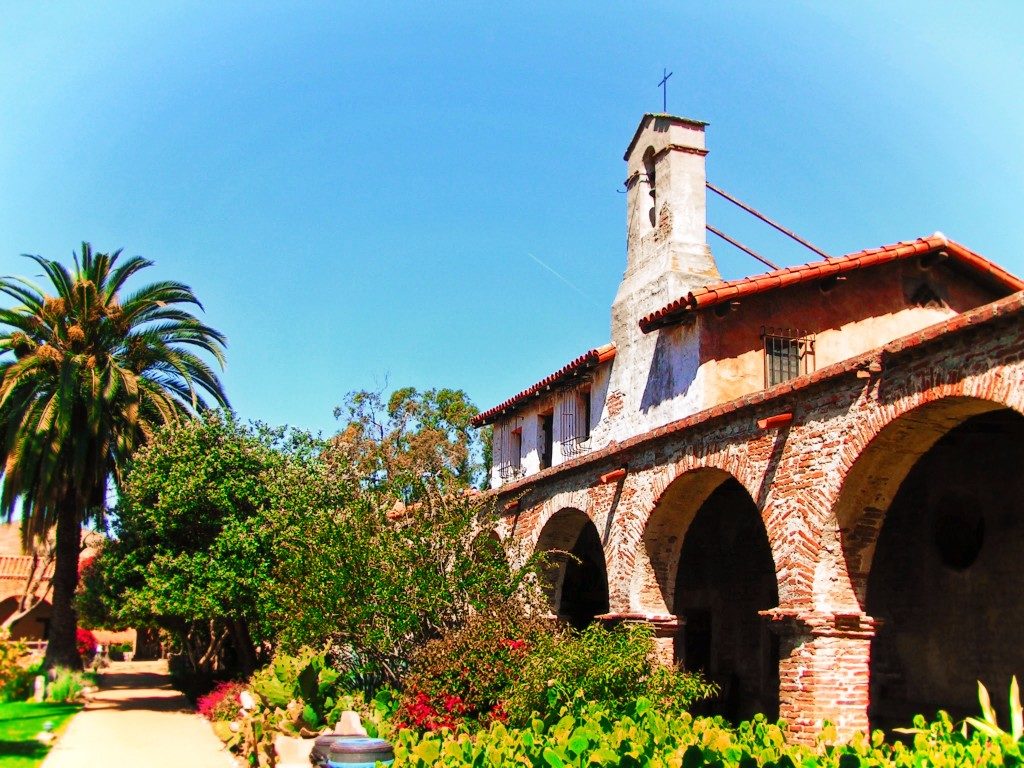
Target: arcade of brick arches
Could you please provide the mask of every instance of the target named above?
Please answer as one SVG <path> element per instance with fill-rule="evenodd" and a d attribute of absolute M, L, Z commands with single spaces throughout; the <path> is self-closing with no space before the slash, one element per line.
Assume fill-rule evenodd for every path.
<path fill-rule="evenodd" d="M 496 492 L 503 514 L 497 532 L 516 558 L 541 548 L 572 552 L 551 574 L 547 587 L 553 611 L 580 627 L 592 621 L 649 623 L 654 629 L 662 658 L 704 671 L 722 687 L 713 709 L 736 719 L 760 712 L 787 719 L 795 739 L 810 739 L 827 719 L 843 733 L 902 723 L 916 712 L 931 714 L 941 707 L 956 715 L 975 711 L 977 680 L 999 691 L 1021 670 L 1024 572 L 1017 556 L 1024 548 L 1024 294 L 1017 293 L 813 373 L 706 410 L 500 487 Z"/>

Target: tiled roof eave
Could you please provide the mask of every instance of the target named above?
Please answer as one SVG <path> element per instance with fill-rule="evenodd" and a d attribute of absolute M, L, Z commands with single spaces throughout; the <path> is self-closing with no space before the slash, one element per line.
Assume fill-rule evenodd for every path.
<path fill-rule="evenodd" d="M 942 250 L 947 252 L 957 263 L 1009 291 L 1024 290 L 1024 282 L 998 265 L 938 233 L 929 237 L 857 252 L 827 260 L 777 270 L 745 278 L 711 284 L 678 298 L 640 320 L 641 330 L 646 333 L 680 321 L 689 314 L 727 302 L 789 286 L 821 279 L 848 272 Z"/>
<path fill-rule="evenodd" d="M 590 350 L 535 384 L 496 406 L 478 414 L 472 421 L 473 426 L 479 427 L 491 423 L 500 417 L 523 407 L 528 400 L 565 383 L 583 372 L 593 369 L 600 365 L 613 359 L 615 355 L 615 345 L 607 344 Z"/>

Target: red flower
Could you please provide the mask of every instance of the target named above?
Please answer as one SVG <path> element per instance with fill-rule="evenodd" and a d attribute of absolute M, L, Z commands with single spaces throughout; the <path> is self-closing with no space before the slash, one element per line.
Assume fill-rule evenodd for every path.
<path fill-rule="evenodd" d="M 199 698 L 196 703 L 197 710 L 200 715 L 210 720 L 216 720 L 229 721 L 234 719 L 238 714 L 240 706 L 240 693 L 247 687 L 242 683 L 232 681 L 220 682 L 210 693 Z"/>
<path fill-rule="evenodd" d="M 510 653 L 515 655 L 528 650 L 528 643 L 526 640 L 518 639 L 504 639 L 499 642 L 503 647 L 507 649 Z"/>
<path fill-rule="evenodd" d="M 79 656 L 86 662 L 91 660 L 96 651 L 97 643 L 95 635 L 87 629 L 82 628 L 78 628 L 76 632 L 76 645 Z"/>

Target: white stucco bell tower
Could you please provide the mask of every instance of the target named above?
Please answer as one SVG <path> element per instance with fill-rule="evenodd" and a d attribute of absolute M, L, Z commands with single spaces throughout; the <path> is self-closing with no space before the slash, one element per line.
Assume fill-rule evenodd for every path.
<path fill-rule="evenodd" d="M 706 239 L 706 220 L 705 123 L 664 114 L 645 114 L 624 156 L 627 166 L 627 267 L 615 300 L 616 305 L 627 304 L 638 312 L 638 318 L 662 307 L 669 300 L 685 294 L 690 288 L 718 280 L 719 274 Z"/>
<path fill-rule="evenodd" d="M 638 320 L 697 288 L 721 279 L 706 238 L 705 122 L 664 114 L 644 114 L 623 158 L 627 161 L 626 198 L 626 269 L 612 307 L 611 337 L 617 349 L 605 412 L 595 438 L 601 443 L 619 440 L 695 412 L 704 405 L 696 382 L 698 354 L 697 329 L 683 326 L 642 334 Z"/>

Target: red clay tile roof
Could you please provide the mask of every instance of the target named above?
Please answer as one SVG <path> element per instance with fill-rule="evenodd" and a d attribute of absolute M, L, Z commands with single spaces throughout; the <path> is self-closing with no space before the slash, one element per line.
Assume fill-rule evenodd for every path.
<path fill-rule="evenodd" d="M 498 405 L 477 415 L 472 420 L 473 425 L 479 427 L 493 422 L 499 416 L 520 406 L 525 400 L 542 392 L 569 378 L 613 359 L 617 348 L 610 343 L 600 347 L 592 349 L 572 361 L 560 369 L 528 388 Z"/>
<path fill-rule="evenodd" d="M 777 270 L 737 280 L 719 282 L 705 286 L 677 299 L 640 320 L 641 330 L 646 333 L 677 321 L 691 312 L 783 287 L 828 277 L 871 266 L 945 250 L 954 262 L 968 269 L 971 273 L 1010 293 L 1024 289 L 1024 282 L 1004 269 L 939 233 L 928 237 L 861 251 L 838 257 Z"/>

